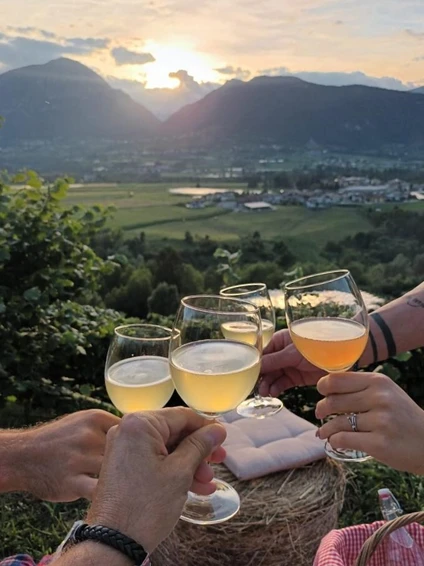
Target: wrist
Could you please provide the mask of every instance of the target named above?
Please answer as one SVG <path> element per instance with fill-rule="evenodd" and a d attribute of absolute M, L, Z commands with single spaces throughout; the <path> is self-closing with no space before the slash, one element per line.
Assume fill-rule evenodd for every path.
<path fill-rule="evenodd" d="M 10 431 L 0 434 L 0 493 L 16 491 L 30 491 L 29 486 L 29 469 L 31 461 L 30 448 L 30 444 L 27 431 Z"/>
<path fill-rule="evenodd" d="M 115 530 L 132 539 L 143 547 L 148 554 L 151 555 L 157 546 L 156 537 L 155 533 L 150 534 L 147 524 L 142 525 L 140 519 L 143 513 L 140 509 L 139 519 L 136 525 L 128 520 L 128 515 L 124 514 L 121 518 L 118 513 L 96 513 L 94 514 L 89 511 L 86 521 L 87 525 L 101 525 Z"/>
<path fill-rule="evenodd" d="M 98 542 L 88 540 L 78 543 L 77 545 L 73 546 L 63 554 L 63 564 L 73 564 L 71 565 L 82 564 L 88 565 L 91 564 L 112 564 L 115 566 L 134 566 L 134 565 L 131 559 L 112 547 Z M 59 560 L 58 566 L 62 564 Z"/>

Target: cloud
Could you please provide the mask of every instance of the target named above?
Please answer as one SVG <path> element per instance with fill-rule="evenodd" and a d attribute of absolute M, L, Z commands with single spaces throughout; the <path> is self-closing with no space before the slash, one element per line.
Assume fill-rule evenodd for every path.
<path fill-rule="evenodd" d="M 238 67 L 236 68 L 232 66 L 226 66 L 224 67 L 215 69 L 218 73 L 231 76 L 241 80 L 246 80 L 251 76 L 251 72 L 249 70 Z"/>
<path fill-rule="evenodd" d="M 155 61 L 155 57 L 150 53 L 146 53 L 136 52 L 129 50 L 124 47 L 117 47 L 111 50 L 111 54 L 115 61 L 118 66 L 127 65 L 142 65 L 153 62 Z"/>
<path fill-rule="evenodd" d="M 220 87 L 220 84 L 211 82 L 202 83 L 198 82 L 185 70 L 180 70 L 169 74 L 171 78 L 179 79 L 180 83 L 178 87 L 173 89 L 163 88 L 146 89 L 145 84 L 141 82 L 133 80 L 124 80 L 113 77 L 108 77 L 107 80 L 112 87 L 121 89 L 128 93 L 132 98 L 146 107 L 160 118 L 165 119 L 184 106 L 198 101 L 212 91 Z"/>
<path fill-rule="evenodd" d="M 405 31 L 406 35 L 407 35 L 416 39 L 424 40 L 424 30 L 423 32 L 410 29 L 406 29 Z"/>
<path fill-rule="evenodd" d="M 6 69 L 14 68 L 30 64 L 40 64 L 65 55 L 89 55 L 96 51 L 104 49 L 109 45 L 110 40 L 99 38 L 74 38 L 52 41 L 37 39 L 21 36 L 7 36 L 3 34 L 0 37 L 0 61 Z M 24 28 L 28 31 L 36 28 Z"/>
<path fill-rule="evenodd" d="M 295 76 L 305 81 L 317 84 L 332 86 L 345 86 L 358 84 L 373 87 L 397 90 L 407 90 L 419 86 L 413 82 L 405 82 L 393 77 L 373 77 L 359 71 L 346 73 L 344 72 L 310 72 L 306 71 L 292 72 L 286 67 L 277 67 L 273 68 L 260 70 L 258 74 L 272 76 Z"/>

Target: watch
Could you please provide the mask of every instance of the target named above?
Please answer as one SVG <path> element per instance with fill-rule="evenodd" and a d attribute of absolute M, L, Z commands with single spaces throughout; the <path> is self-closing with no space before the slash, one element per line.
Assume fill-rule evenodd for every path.
<path fill-rule="evenodd" d="M 74 545 L 84 541 L 89 540 L 102 543 L 119 551 L 134 561 L 135 566 L 151 566 L 149 555 L 142 546 L 132 539 L 114 529 L 100 525 L 89 525 L 81 521 L 77 521 L 73 525 L 66 537 L 56 551 L 56 556 L 58 556 Z"/>

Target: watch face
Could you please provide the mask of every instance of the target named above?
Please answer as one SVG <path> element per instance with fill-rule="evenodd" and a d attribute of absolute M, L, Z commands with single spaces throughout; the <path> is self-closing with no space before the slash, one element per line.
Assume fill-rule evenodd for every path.
<path fill-rule="evenodd" d="M 58 556 L 63 552 L 66 547 L 73 544 L 74 540 L 74 534 L 78 527 L 84 523 L 84 522 L 80 520 L 75 522 L 68 533 L 65 538 L 57 549 L 56 552 L 56 556 Z"/>

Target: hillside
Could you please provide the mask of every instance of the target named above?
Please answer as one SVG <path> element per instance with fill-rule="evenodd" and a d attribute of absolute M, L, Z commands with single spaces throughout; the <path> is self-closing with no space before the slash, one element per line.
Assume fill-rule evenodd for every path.
<path fill-rule="evenodd" d="M 200 101 L 184 108 L 168 119 L 163 128 L 165 135 L 213 144 L 229 139 L 234 141 L 257 142 L 274 142 L 289 146 L 304 146 L 308 145 L 339 149 L 361 150 L 376 149 L 392 145 L 410 146 L 424 144 L 424 98 L 409 93 L 362 86 L 330 87 L 312 84 L 293 77 L 258 77 L 249 82 L 233 81 L 208 95 Z"/>
<path fill-rule="evenodd" d="M 35 139 L 50 139 L 54 138 L 71 139 L 107 138 L 112 139 L 143 138 L 156 132 L 159 122 L 155 116 L 121 91 L 113 89 L 97 74 L 82 64 L 66 58 L 61 58 L 42 65 L 34 65 L 7 72 L 0 76 L 0 115 L 6 119 L 0 134 L 0 142 Z"/>

